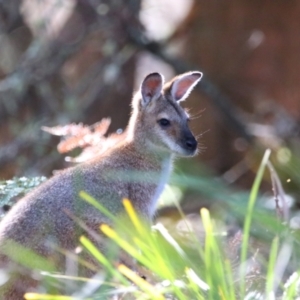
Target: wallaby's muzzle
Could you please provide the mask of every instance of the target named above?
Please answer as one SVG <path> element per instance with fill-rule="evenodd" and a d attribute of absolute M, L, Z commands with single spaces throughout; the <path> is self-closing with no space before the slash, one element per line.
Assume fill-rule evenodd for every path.
<path fill-rule="evenodd" d="M 189 137 L 191 138 L 187 138 L 185 144 L 186 142 L 186 148 L 190 150 L 192 152 L 194 152 L 197 148 L 197 142 L 195 138 L 193 137 Z"/>
<path fill-rule="evenodd" d="M 188 132 L 183 135 L 182 144 L 182 145 L 185 150 L 187 155 L 194 155 L 196 152 L 198 143 L 194 136 L 193 136 L 191 132 Z"/>

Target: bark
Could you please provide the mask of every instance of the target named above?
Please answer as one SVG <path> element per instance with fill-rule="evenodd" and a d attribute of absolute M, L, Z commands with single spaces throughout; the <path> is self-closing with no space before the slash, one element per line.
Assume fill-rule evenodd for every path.
<path fill-rule="evenodd" d="M 55 146 L 58 142 L 39 130 L 42 125 L 51 126 L 63 123 L 80 122 L 90 124 L 109 116 L 112 120 L 111 131 L 126 127 L 129 116 L 134 76 L 135 52 L 128 45 L 127 25 L 139 26 L 138 15 L 140 4 L 138 0 L 126 2 L 114 1 L 92 1 L 78 0 L 72 12 L 62 28 L 57 32 L 51 33 L 51 28 L 39 29 L 30 28 L 29 37 L 18 49 L 20 54 L 16 63 L 9 72 L 3 71 L 0 83 L 0 103 L 1 143 L 4 150 L 0 152 L 0 178 L 8 178 L 20 174 L 42 174 L 49 175 L 52 169 L 62 167 L 62 159 L 56 152 Z M 1 1 L 0 6 L 0 28 L 11 38 L 11 30 L 18 30 L 20 26 L 28 28 L 20 11 L 21 1 Z M 27 133 L 31 132 L 29 139 Z M 44 160 L 46 154 L 48 159 Z"/>

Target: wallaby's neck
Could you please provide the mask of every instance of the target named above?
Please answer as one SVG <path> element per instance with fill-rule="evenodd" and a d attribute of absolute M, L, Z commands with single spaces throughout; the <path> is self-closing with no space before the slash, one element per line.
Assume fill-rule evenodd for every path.
<path fill-rule="evenodd" d="M 127 131 L 127 142 L 134 147 L 134 152 L 140 157 L 141 157 L 146 168 L 149 172 L 153 171 L 157 172 L 157 179 L 156 188 L 151 200 L 147 205 L 147 214 L 151 217 L 153 217 L 157 204 L 159 198 L 169 178 L 172 168 L 174 155 L 171 152 L 163 151 L 153 145 L 149 145 L 146 134 L 141 125 L 141 123 L 138 119 L 138 113 L 134 111 L 131 117 Z"/>
<path fill-rule="evenodd" d="M 170 174 L 172 170 L 173 162 L 173 157 L 171 154 L 170 157 L 162 161 L 162 165 L 161 171 L 159 175 L 159 181 L 155 191 L 155 193 L 151 200 L 151 202 L 149 206 L 149 214 L 152 218 L 153 217 L 156 210 L 157 204 L 158 201 L 169 178 Z"/>

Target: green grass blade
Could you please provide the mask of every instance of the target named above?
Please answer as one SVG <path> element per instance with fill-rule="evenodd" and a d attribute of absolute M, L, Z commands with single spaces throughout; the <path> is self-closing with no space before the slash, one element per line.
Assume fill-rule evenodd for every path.
<path fill-rule="evenodd" d="M 275 237 L 272 243 L 272 244 L 269 257 L 268 268 L 267 274 L 266 289 L 266 296 L 265 294 L 266 299 L 270 299 L 270 300 L 275 298 L 274 291 L 274 277 L 275 279 L 274 273 L 275 265 L 278 252 L 279 244 L 279 238 L 277 237 Z"/>
<path fill-rule="evenodd" d="M 247 211 L 244 224 L 242 243 L 241 256 L 241 267 L 240 274 L 241 272 L 240 289 L 240 298 L 243 299 L 245 295 L 245 269 L 246 265 L 244 263 L 247 257 L 247 252 L 249 239 L 251 222 L 255 204 L 257 197 L 259 189 L 263 176 L 265 169 L 271 153 L 271 149 L 267 149 L 264 154 L 262 161 L 259 167 L 257 175 L 256 175 L 254 183 L 251 190 L 248 205 Z"/>
<path fill-rule="evenodd" d="M 195 273 L 193 269 L 187 268 L 186 270 L 186 274 L 189 281 L 191 290 L 194 292 L 195 296 L 195 298 L 203 300 L 205 299 L 203 292 L 207 292 L 210 289 L 208 285 Z"/>
<path fill-rule="evenodd" d="M 81 244 L 89 251 L 91 255 L 95 258 L 110 272 L 112 276 L 114 276 L 120 280 L 124 285 L 128 285 L 129 284 L 127 280 L 117 272 L 115 268 L 108 260 L 90 240 L 83 236 L 81 236 L 80 239 Z"/>
<path fill-rule="evenodd" d="M 211 242 L 213 232 L 208 210 L 203 208 L 200 212 L 201 213 L 201 217 L 205 231 L 206 235 L 205 240 L 204 255 L 204 259 L 206 270 L 206 281 L 210 289 L 213 285 L 213 279 L 212 264 L 211 249 L 212 240 Z M 209 299 L 213 300 L 213 296 L 212 293 L 209 293 Z"/>
<path fill-rule="evenodd" d="M 285 290 L 283 298 L 283 300 L 288 300 L 293 299 L 297 296 L 300 280 L 300 271 L 296 271 L 298 272 L 294 272 L 288 279 L 284 286 Z"/>
<path fill-rule="evenodd" d="M 227 299 L 234 300 L 236 299 L 236 296 L 234 286 L 234 281 L 232 271 L 232 267 L 230 262 L 227 258 L 224 263 L 225 263 L 225 269 L 227 280 L 226 280 L 228 285 L 227 290 L 228 288 L 228 292 L 229 298 Z"/>
<path fill-rule="evenodd" d="M 206 276 L 206 280 L 211 289 L 210 288 L 209 295 L 209 299 L 216 299 L 217 295 L 223 299 L 229 299 L 229 291 L 227 282 L 226 277 L 226 272 L 224 264 L 224 257 L 221 248 L 215 235 L 213 221 L 211 220 L 209 211 L 206 209 L 201 209 L 201 216 L 206 235 L 205 242 L 205 256 Z"/>
<path fill-rule="evenodd" d="M 133 271 L 124 265 L 120 265 L 119 264 L 118 269 L 123 275 L 127 277 L 133 282 L 142 290 L 148 294 L 152 299 L 163 300 L 166 298 L 153 286 L 149 283 L 143 279 Z"/>
<path fill-rule="evenodd" d="M 84 191 L 80 191 L 79 194 L 80 197 L 87 202 L 96 208 L 100 211 L 106 216 L 110 218 L 113 222 L 117 223 L 118 219 L 108 210 L 102 205 L 94 198 Z"/>
<path fill-rule="evenodd" d="M 142 253 L 138 250 L 126 240 L 121 237 L 120 236 L 117 232 L 107 225 L 103 223 L 100 227 L 101 231 L 112 240 L 114 241 L 124 250 L 130 255 L 141 263 L 148 267 L 150 267 L 152 263 L 145 259 L 145 257 L 141 254 Z"/>
<path fill-rule="evenodd" d="M 25 299 L 28 300 L 80 300 L 80 298 L 70 297 L 72 296 L 54 295 L 46 294 L 30 293 L 26 293 L 24 296 Z M 89 298 L 85 300 L 92 300 L 92 298 Z"/>
<path fill-rule="evenodd" d="M 29 269 L 46 271 L 51 272 L 55 271 L 56 270 L 55 265 L 44 257 L 36 253 L 32 250 L 21 245 L 12 240 L 8 240 L 3 244 L 1 246 L 1 254 L 4 254 L 8 256 L 11 260 L 20 264 Z"/>

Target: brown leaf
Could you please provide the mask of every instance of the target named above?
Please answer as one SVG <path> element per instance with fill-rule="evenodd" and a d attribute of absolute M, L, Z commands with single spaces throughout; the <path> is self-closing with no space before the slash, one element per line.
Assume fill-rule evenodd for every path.
<path fill-rule="evenodd" d="M 72 123 L 73 124 L 69 124 L 62 126 L 58 125 L 60 126 L 51 127 L 43 126 L 41 129 L 44 131 L 49 133 L 53 135 L 60 136 L 66 136 L 71 135 L 69 136 L 74 136 L 82 134 L 86 134 L 90 133 L 90 129 L 89 126 L 85 125 L 81 124 L 83 123 L 76 124 Z"/>

